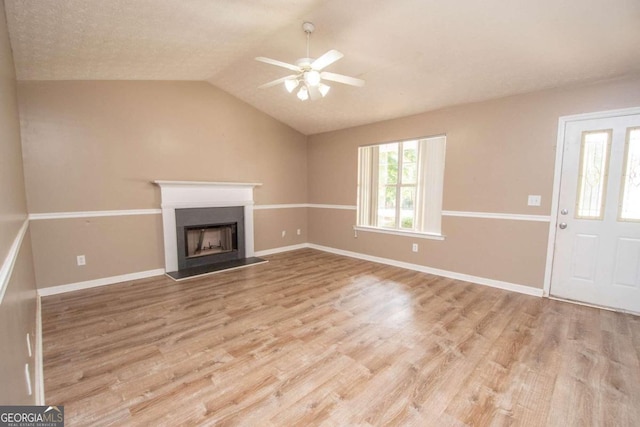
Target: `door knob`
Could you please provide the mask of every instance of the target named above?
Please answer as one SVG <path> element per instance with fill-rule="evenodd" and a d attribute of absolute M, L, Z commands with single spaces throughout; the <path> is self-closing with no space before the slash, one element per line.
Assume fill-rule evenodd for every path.
<path fill-rule="evenodd" d="M 567 227 L 567 223 L 563 223 L 565 222 L 561 223 L 560 222 L 559 227 L 561 229 L 566 229 Z"/>
<path fill-rule="evenodd" d="M 568 214 L 568 210 L 567 209 L 563 209 L 559 212 L 563 215 L 567 215 Z"/>

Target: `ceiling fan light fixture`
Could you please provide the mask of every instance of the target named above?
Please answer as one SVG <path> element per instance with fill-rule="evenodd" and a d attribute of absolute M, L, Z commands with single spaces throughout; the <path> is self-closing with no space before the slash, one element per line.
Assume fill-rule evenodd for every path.
<path fill-rule="evenodd" d="M 290 93 L 292 93 L 295 88 L 299 85 L 299 83 L 298 79 L 286 79 L 284 83 L 286 90 Z"/>
<path fill-rule="evenodd" d="M 298 92 L 297 95 L 298 98 L 303 101 L 307 100 L 309 97 L 309 95 L 308 90 L 306 86 L 302 86 Z"/>
<path fill-rule="evenodd" d="M 320 84 L 321 78 L 320 74 L 318 71 L 314 70 L 309 70 L 304 73 L 304 80 L 307 85 L 312 86 L 316 86 Z"/>
<path fill-rule="evenodd" d="M 325 84 L 320 83 L 318 89 L 322 96 L 323 97 L 325 97 L 331 88 L 331 87 Z"/>
<path fill-rule="evenodd" d="M 314 101 L 325 97 L 330 90 L 329 86 L 323 83 L 323 81 L 335 82 L 353 86 L 360 87 L 364 85 L 364 81 L 359 79 L 340 74 L 324 71 L 324 69 L 345 56 L 340 52 L 334 49 L 328 51 L 316 59 L 310 57 L 310 51 L 309 47 L 311 34 L 315 28 L 313 24 L 309 22 L 303 22 L 303 29 L 307 38 L 307 46 L 306 57 L 297 59 L 294 64 L 288 63 L 273 59 L 264 57 L 255 57 L 257 61 L 287 69 L 296 73 L 273 80 L 258 87 L 261 88 L 268 88 L 284 83 L 285 89 L 290 93 L 296 92 L 296 96 L 303 101 L 310 100 Z"/>

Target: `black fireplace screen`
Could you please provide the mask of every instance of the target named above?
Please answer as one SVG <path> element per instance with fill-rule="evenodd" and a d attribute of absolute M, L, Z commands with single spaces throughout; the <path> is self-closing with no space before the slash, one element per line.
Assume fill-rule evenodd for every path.
<path fill-rule="evenodd" d="M 245 258 L 244 238 L 244 209 L 241 205 L 237 207 L 223 207 L 176 209 L 176 228 L 178 264 L 179 270 L 233 260 Z"/>

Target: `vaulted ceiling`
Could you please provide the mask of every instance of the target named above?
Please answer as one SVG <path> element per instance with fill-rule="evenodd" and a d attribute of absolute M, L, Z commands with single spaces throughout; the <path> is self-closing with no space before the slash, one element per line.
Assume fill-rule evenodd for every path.
<path fill-rule="evenodd" d="M 328 0 L 4 0 L 18 80 L 205 80 L 303 133 L 312 134 L 394 118 L 454 105 L 531 91 L 630 75 L 640 73 L 640 1 L 632 0 Z M 326 70 L 365 79 L 366 85 L 360 89 L 335 83 L 326 98 L 302 102 L 281 85 L 259 90 L 260 85 L 290 73 L 285 69 L 254 61 L 257 55 L 292 63 L 305 56 L 306 38 L 301 26 L 304 21 L 312 21 L 317 28 L 311 37 L 311 57 L 316 57 L 333 48 L 346 55 Z"/>

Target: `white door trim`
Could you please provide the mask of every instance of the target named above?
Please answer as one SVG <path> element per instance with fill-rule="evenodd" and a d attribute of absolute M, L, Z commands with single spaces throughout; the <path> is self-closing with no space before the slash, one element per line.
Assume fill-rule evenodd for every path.
<path fill-rule="evenodd" d="M 547 251 L 546 263 L 543 288 L 543 296 L 549 297 L 550 292 L 553 263 L 555 252 L 555 243 L 557 227 L 557 218 L 559 202 L 560 185 L 565 139 L 565 131 L 566 125 L 570 122 L 623 116 L 630 115 L 640 114 L 640 107 L 634 107 L 632 108 L 620 109 L 565 116 L 559 117 L 556 150 L 556 157 L 555 162 L 551 212 Z"/>

